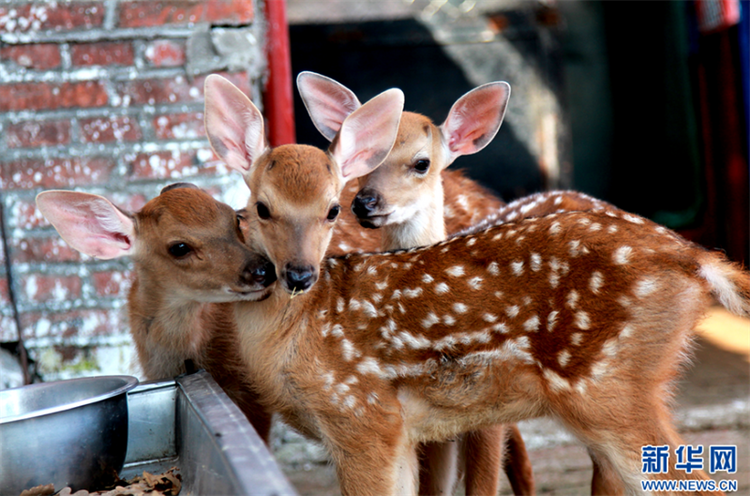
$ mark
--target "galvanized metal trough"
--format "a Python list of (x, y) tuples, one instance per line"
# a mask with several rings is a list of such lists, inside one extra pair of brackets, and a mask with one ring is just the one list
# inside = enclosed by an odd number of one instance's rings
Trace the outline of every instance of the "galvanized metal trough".
[(121, 477), (126, 479), (145, 471), (158, 474), (174, 466), (179, 468), (183, 484), (180, 496), (199, 495), (218, 495), (291, 496), (297, 494), (282, 472), (266, 446), (238, 408), (205, 371), (179, 377), (173, 380), (140, 384), (128, 393), (129, 419), (128, 449)]

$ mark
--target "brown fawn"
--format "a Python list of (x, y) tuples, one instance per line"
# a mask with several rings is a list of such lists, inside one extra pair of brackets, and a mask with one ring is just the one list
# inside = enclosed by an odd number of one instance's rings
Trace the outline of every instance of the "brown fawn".
[[(703, 471), (683, 472), (670, 466), (666, 474), (641, 474), (641, 448), (650, 445), (680, 445), (668, 408), (671, 386), (684, 362), (695, 324), (701, 319), (713, 295), (733, 313), (750, 316), (750, 275), (727, 261), (721, 254), (705, 250), (645, 219), (617, 211), (560, 213), (503, 224), (424, 248), (380, 254), (359, 254), (323, 259), (334, 214), (344, 183), (370, 167), (373, 155), (387, 155), (389, 137), (398, 129), (389, 116), (376, 120), (374, 114), (390, 114), (398, 105), (381, 98), (366, 111), (374, 117), (366, 135), (355, 112), (346, 119), (328, 154), (312, 147), (294, 146), (269, 150), (264, 146), (262, 116), (243, 93), (217, 75), (206, 80), (206, 128), (215, 151), (231, 166), (242, 171), (252, 193), (247, 210), (250, 246), (274, 262), (279, 279), (265, 301), (234, 303), (242, 352), (263, 404), (305, 434), (321, 439), (333, 457), (343, 494), (415, 494), (418, 442), (443, 441), (470, 430), (547, 415), (557, 418), (586, 445), (601, 468), (633, 494), (640, 492), (640, 478), (705, 479)], [(300, 259), (315, 273), (300, 283)], [(321, 258), (298, 258), (302, 245)]]
[[(444, 204), (443, 182), (455, 183), (459, 176), (442, 174), (458, 156), (477, 153), (493, 139), (502, 123), (510, 94), (510, 86), (502, 81), (483, 85), (467, 93), (454, 103), (444, 123), (437, 127), (428, 117), (410, 111), (402, 114), (396, 143), (384, 162), (374, 171), (359, 179), (359, 189), (350, 207), (363, 227), (382, 229), (381, 251), (413, 248), (437, 243), (447, 238), (445, 216), (470, 226), (496, 206), (496, 198), (468, 179), (463, 180), (474, 184), (455, 197), (454, 205)], [(428, 443), (420, 447), (420, 493), (431, 495), (453, 494), (459, 469), (465, 475), (467, 495), (495, 495), (499, 489), (499, 473), (502, 464), (515, 494), (535, 494), (532, 467), (516, 424), (506, 429), (499, 425), (466, 434), (458, 438), (458, 442)], [(326, 138), (332, 139), (347, 116), (361, 105), (353, 92), (334, 80), (312, 72), (301, 72), (297, 79), (298, 89), (313, 122)], [(510, 458), (504, 458), (504, 438), (509, 435)]]
[(206, 369), (246, 415), (261, 437), (268, 442), (271, 416), (257, 403), (257, 395), (246, 378), (246, 368), (242, 362), (233, 310), (229, 302), (265, 298), (271, 293), (269, 287), (275, 280), (275, 273), (268, 260), (248, 249), (239, 226), (242, 219), (228, 206), (216, 201), (195, 186), (181, 183), (166, 188), (134, 215), (126, 213), (101, 196), (71, 191), (49, 191), (38, 194), (37, 206), (69, 245), (85, 254), (102, 259), (109, 259), (130, 255), (134, 262), (134, 277), (128, 298), (130, 324), (139, 362), (146, 378), (150, 380), (169, 378), (186, 372), (185, 361), (192, 360), (196, 366)]
[[(483, 119), (485, 128), (480, 131), (479, 125), (471, 129), (469, 120), (453, 119), (450, 141), (461, 138), (463, 146), (454, 145), (449, 152), (455, 158), (460, 155), (477, 152), (493, 139), (502, 120), (509, 90), (505, 83), (495, 83), (478, 94), (461, 100), (454, 105), (454, 113), (467, 112), (475, 119)], [(444, 217), (445, 231), (450, 234), (466, 229), (499, 209), (505, 203), (488, 190), (466, 176), (459, 170), (445, 169), (449, 163), (445, 163), (441, 174), (444, 197)], [(316, 128), (330, 141), (336, 135), (344, 119), (361, 105), (355, 94), (343, 85), (322, 75), (306, 71), (299, 74), (297, 81), (299, 91)], [(382, 249), (381, 233), (377, 231), (363, 231), (356, 227), (357, 218), (346, 212), (339, 218), (329, 250), (329, 254), (343, 254), (355, 251), (376, 251)], [(415, 183), (424, 184), (418, 176), (423, 173), (418, 171), (431, 162), (423, 157), (405, 157), (404, 164), (415, 174)], [(341, 202), (344, 206), (354, 205), (355, 194), (360, 190), (355, 182), (343, 191)], [(412, 112), (404, 112), (401, 120), (413, 120), (416, 127), (427, 125), (428, 119)], [(400, 135), (388, 160), (391, 161), (401, 148), (404, 137), (417, 140), (417, 136)], [(379, 227), (384, 218), (373, 218), (371, 222), (362, 223), (367, 227)], [(412, 198), (411, 192), (406, 191), (401, 195), (403, 203)], [(485, 96), (482, 108), (473, 108), (473, 104), (481, 101), (480, 93)], [(493, 102), (487, 97), (488, 92), (497, 98)], [(408, 205), (413, 210), (417, 204)]]

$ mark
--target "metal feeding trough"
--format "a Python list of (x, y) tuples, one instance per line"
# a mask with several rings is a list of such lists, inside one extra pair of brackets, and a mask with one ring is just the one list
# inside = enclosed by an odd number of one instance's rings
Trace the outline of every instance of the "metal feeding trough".
[(129, 418), (129, 434), (127, 454), (121, 477), (126, 479), (146, 471), (158, 474), (176, 465), (182, 478), (181, 496), (210, 494), (215, 495), (291, 496), (297, 494), (280, 469), (268, 449), (239, 409), (205, 371), (167, 381), (141, 384), (128, 393)]

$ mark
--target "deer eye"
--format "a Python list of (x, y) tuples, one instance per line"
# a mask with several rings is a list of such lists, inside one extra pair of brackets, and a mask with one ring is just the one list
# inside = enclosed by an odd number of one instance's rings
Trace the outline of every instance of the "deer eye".
[(419, 173), (423, 174), (427, 172), (430, 166), (430, 161), (427, 159), (421, 159), (416, 161), (413, 165), (414, 170)]
[(168, 247), (168, 251), (173, 257), (178, 258), (183, 258), (189, 254), (194, 250), (191, 246), (186, 243), (182, 242), (178, 242), (173, 244)]
[(327, 220), (332, 221), (336, 219), (340, 212), (341, 208), (339, 205), (334, 205), (329, 211), (327, 216)]
[(266, 220), (270, 218), (271, 216), (270, 212), (267, 206), (261, 202), (258, 202), (256, 205), (258, 215), (261, 219)]

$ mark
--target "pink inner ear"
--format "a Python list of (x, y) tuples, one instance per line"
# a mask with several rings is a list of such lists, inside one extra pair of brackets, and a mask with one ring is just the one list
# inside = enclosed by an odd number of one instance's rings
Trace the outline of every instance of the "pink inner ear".
[(243, 173), (249, 171), (253, 162), (265, 151), (265, 140), (262, 115), (252, 103), (249, 98), (230, 82), (219, 76), (212, 75), (206, 80), (205, 93), (206, 97), (205, 110), (206, 131), (211, 145), (216, 154), (231, 168)]
[(335, 137), (345, 119), (353, 112), (358, 109), (361, 105), (355, 94), (350, 90), (336, 81), (317, 74), (307, 72), (301, 73), (298, 79), (298, 89), (312, 121), (321, 134), (330, 141)]
[(451, 161), (461, 155), (476, 153), (485, 147), (495, 136), (503, 120), (509, 97), (510, 87), (505, 83), (489, 83), (467, 93), (458, 100), (452, 107), (446, 120), (441, 126), (442, 133), (451, 152)]
[(133, 221), (105, 199), (96, 195), (71, 192), (46, 192), (39, 195), (37, 202), (39, 208), (47, 219), (51, 222), (65, 241), (73, 248), (87, 255), (103, 259), (110, 259), (132, 254), (134, 247), (135, 235)]

